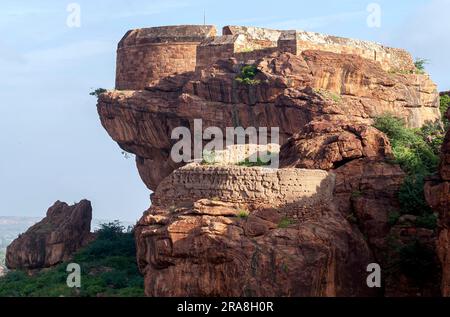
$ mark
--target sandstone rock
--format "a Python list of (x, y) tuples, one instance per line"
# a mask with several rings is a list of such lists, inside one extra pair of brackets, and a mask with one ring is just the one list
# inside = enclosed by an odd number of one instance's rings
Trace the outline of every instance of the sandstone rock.
[(378, 259), (381, 259), (386, 246), (385, 239), (389, 232), (388, 217), (390, 212), (399, 211), (398, 192), (404, 180), (405, 174), (398, 165), (389, 163), (378, 159), (365, 158), (352, 161), (335, 170), (336, 178), (335, 200), (341, 213), (348, 217), (353, 214), (357, 219), (359, 228), (367, 237), (371, 247)]
[[(426, 182), (425, 189), (425, 196), (428, 203), (433, 209), (439, 212), (439, 238), (437, 244), (437, 251), (442, 267), (442, 283), (441, 288), (443, 296), (450, 297), (450, 131), (448, 131), (442, 147), (441, 160), (438, 175)], [(447, 113), (447, 118), (450, 118), (450, 109)]]
[(305, 126), (301, 132), (295, 135), (284, 144), (280, 152), (280, 167), (315, 168), (328, 170), (337, 168), (352, 160), (367, 157), (385, 159), (393, 158), (388, 138), (383, 133), (372, 127), (367, 125), (321, 120), (323, 121), (313, 121)]
[[(223, 36), (206, 38), (197, 48), (194, 71), (192, 42), (186, 63), (178, 63), (179, 53), (172, 47), (177, 39), (158, 44), (168, 47), (168, 58), (174, 61), (173, 68), (165, 56), (157, 63), (160, 48), (146, 47), (141, 55), (149, 59), (156, 72), (146, 73), (147, 63), (135, 64), (125, 51), (120, 52), (121, 69), (118, 75), (122, 82), (118, 87), (144, 90), (110, 91), (99, 97), (98, 110), (102, 124), (112, 138), (126, 151), (136, 154), (137, 167), (145, 184), (153, 191), (152, 206), (143, 216), (136, 227), (137, 256), (139, 267), (145, 278), (146, 295), (151, 296), (363, 296), (380, 294), (366, 286), (367, 265), (375, 261), (386, 268), (386, 236), (393, 231), (401, 236), (401, 243), (408, 243), (412, 237), (419, 237), (429, 244), (435, 239), (434, 233), (424, 229), (388, 226), (389, 213), (398, 208), (397, 194), (405, 176), (399, 166), (390, 162), (392, 155), (390, 145), (385, 135), (371, 126), (375, 117), (388, 112), (405, 119), (410, 127), (420, 127), (427, 121), (440, 120), (436, 86), (427, 75), (413, 74), (413, 60), (407, 52), (370, 43), (297, 31), (278, 31), (252, 28), (226, 27)], [(174, 141), (170, 139), (173, 128), (185, 127), (194, 132), (194, 119), (203, 119), (203, 130), (210, 127), (279, 127), (282, 168), (269, 174), (258, 168), (174, 164), (169, 157)], [(431, 294), (410, 287), (410, 281), (399, 274), (399, 279), (386, 281), (385, 295)], [(257, 70), (253, 86), (236, 81), (244, 64), (252, 64)], [(177, 75), (177, 67), (187, 69)], [(320, 170), (301, 170), (297, 167)]]
[[(181, 213), (165, 212), (170, 219), (167, 225), (155, 225), (147, 222), (148, 215), (155, 213), (155, 207), (151, 208), (137, 225), (136, 234), (139, 267), (145, 276), (146, 296), (347, 296), (365, 296), (374, 295), (374, 291), (366, 287), (366, 267), (371, 261), (371, 254), (361, 235), (353, 231), (343, 217), (331, 206), (320, 206), (321, 213), (309, 220), (301, 220), (285, 228), (279, 228), (279, 224), (259, 217), (266, 213), (260, 209), (252, 210), (248, 218), (213, 216), (186, 211)], [(313, 214), (318, 210), (313, 208), (309, 212)], [(212, 206), (210, 214), (216, 214)], [(149, 232), (150, 227), (155, 230)]]
[(21, 235), (8, 246), (6, 256), (6, 264), (9, 269), (38, 269), (53, 266), (61, 262), (69, 260), (73, 253), (89, 242), (92, 238), (90, 231), (90, 225), (92, 217), (92, 209), (91, 204), (88, 200), (83, 200), (77, 204), (70, 206), (65, 203), (58, 201), (48, 209), (46, 217), (41, 221), (34, 225)]
[[(238, 84), (235, 79), (239, 72), (239, 63), (232, 59), (218, 62), (207, 68), (161, 80), (159, 85), (153, 86), (144, 91), (111, 91), (100, 96), (98, 106), (101, 122), (110, 135), (124, 150), (136, 154), (137, 167), (143, 180), (150, 189), (155, 190), (161, 181), (180, 165), (172, 162), (169, 155), (174, 141), (169, 138), (174, 127), (188, 127), (193, 133), (193, 120), (200, 117), (203, 121), (203, 129), (213, 126), (222, 128), (238, 126), (279, 127), (281, 145), (312, 121), (332, 121), (367, 130), (367, 137), (383, 138), (372, 129), (363, 127), (372, 123), (372, 118), (388, 111), (406, 119), (411, 126), (420, 126), (427, 120), (439, 120), (438, 95), (434, 84), (425, 75), (387, 73), (377, 63), (357, 56), (318, 51), (305, 51), (299, 56), (287, 53), (277, 53), (259, 59), (255, 65), (259, 71), (257, 78), (261, 84), (252, 86)], [(370, 154), (382, 148), (381, 144), (375, 147), (376, 140), (370, 140), (371, 144), (356, 145), (356, 151), (366, 151)], [(347, 130), (345, 144), (359, 142), (355, 138), (362, 132)]]
[[(335, 170), (336, 178), (335, 201), (340, 211), (348, 220), (354, 224), (354, 230), (359, 231), (366, 237), (368, 244), (374, 255), (376, 262), (380, 264), (383, 271), (384, 296), (395, 297), (440, 296), (437, 286), (440, 278), (438, 261), (435, 255), (435, 243), (437, 239), (436, 233), (432, 230), (416, 227), (416, 216), (406, 215), (401, 216), (395, 224), (389, 221), (391, 214), (397, 213), (401, 210), (398, 198), (399, 190), (403, 183), (405, 174), (397, 164), (377, 158), (364, 158), (352, 161)], [(420, 244), (421, 253), (423, 249), (423, 259), (418, 260), (427, 264), (427, 272), (409, 272), (403, 267), (400, 249), (412, 246), (417, 240)]]

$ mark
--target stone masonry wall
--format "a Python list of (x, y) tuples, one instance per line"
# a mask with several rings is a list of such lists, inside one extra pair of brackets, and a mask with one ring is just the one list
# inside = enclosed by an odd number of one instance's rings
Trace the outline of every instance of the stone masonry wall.
[(117, 51), (117, 64), (116, 89), (123, 90), (141, 90), (148, 86), (150, 86), (152, 82), (176, 73), (183, 73), (195, 70), (196, 62), (196, 55), (197, 43), (175, 43), (171, 44), (149, 44), (133, 47), (122, 48)]
[(287, 204), (292, 204), (306, 206), (311, 206), (331, 200), (334, 188), (335, 175), (322, 170), (288, 169), (271, 169), (256, 167), (201, 165), (192, 163), (175, 171), (161, 183), (152, 198), (153, 204), (170, 206), (176, 204), (192, 203), (200, 199), (217, 199), (221, 201), (246, 204), (257, 203), (271, 204), (273, 206), (281, 206)]
[(161, 78), (178, 73), (188, 72), (203, 68), (214, 63), (218, 60), (233, 57), (242, 62), (252, 61), (277, 51), (286, 51), (297, 55), (306, 50), (321, 50), (346, 54), (355, 54), (371, 60), (379, 61), (385, 71), (414, 71), (415, 67), (411, 55), (404, 50), (386, 47), (376, 43), (338, 37), (303, 31), (283, 31), (252, 27), (227, 26), (223, 28), (223, 36), (216, 36), (216, 30), (214, 26), (194, 26), (175, 26), (148, 28), (129, 31), (119, 43), (117, 54), (116, 89), (121, 90), (142, 90)]
[(161, 27), (133, 30), (128, 32), (120, 42), (118, 46), (117, 54), (116, 77), (116, 89), (123, 90), (140, 90), (150, 85), (154, 81), (173, 74), (194, 71), (196, 64), (197, 46), (206, 38), (215, 35), (215, 27), (211, 26), (172, 26), (170, 27)]
[(327, 35), (313, 32), (297, 31), (286, 31), (281, 33), (279, 40), (278, 46), (281, 50), (290, 52), (298, 55), (307, 50), (320, 50), (343, 54), (353, 54), (358, 55), (364, 58), (380, 62), (382, 68), (387, 71), (391, 70), (396, 71), (414, 71), (415, 67), (414, 62), (410, 54), (405, 50), (387, 47), (373, 42), (364, 41)]

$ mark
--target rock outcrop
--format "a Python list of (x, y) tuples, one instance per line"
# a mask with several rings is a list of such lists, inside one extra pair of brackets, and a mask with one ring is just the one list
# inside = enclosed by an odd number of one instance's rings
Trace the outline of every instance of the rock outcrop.
[[(440, 120), (436, 87), (426, 75), (387, 73), (375, 62), (357, 56), (318, 51), (305, 51), (299, 56), (288, 53), (280, 53), (262, 58), (255, 64), (259, 71), (257, 77), (261, 84), (255, 86), (239, 85), (235, 80), (240, 71), (240, 65), (236, 59), (222, 61), (206, 69), (162, 79), (159, 84), (142, 91), (111, 91), (100, 96), (98, 109), (102, 123), (109, 134), (124, 150), (135, 153), (138, 170), (144, 182), (150, 189), (155, 190), (158, 184), (175, 169), (181, 166), (170, 159), (170, 150), (174, 143), (171, 139), (172, 130), (176, 127), (187, 127), (193, 132), (195, 118), (202, 118), (204, 128), (212, 126), (222, 128), (240, 126), (280, 127), (280, 144), (282, 144), (312, 121), (333, 121), (337, 124), (347, 124), (358, 129), (373, 130), (363, 125), (371, 125), (373, 118), (386, 112), (390, 112), (407, 120), (411, 126), (420, 126), (427, 121)], [(357, 132), (346, 131), (349, 138), (357, 138)], [(365, 147), (364, 151), (377, 151), (382, 149)]]
[[(434, 209), (439, 212), (439, 238), (437, 244), (437, 251), (442, 267), (442, 283), (441, 287), (443, 296), (450, 297), (450, 129), (446, 135), (442, 149), (440, 165), (439, 170), (439, 174), (434, 177), (425, 184), (425, 196), (429, 205)], [(447, 112), (447, 117), (450, 121), (450, 108)]]
[[(121, 148), (136, 155), (137, 168), (145, 184), (152, 190), (152, 205), (136, 226), (137, 256), (140, 270), (145, 276), (146, 295), (151, 296), (409, 296), (435, 295), (425, 287), (417, 291), (406, 281), (383, 278), (385, 288), (379, 292), (366, 286), (367, 266), (375, 262), (387, 269), (387, 236), (394, 230), (408, 242), (409, 234), (400, 227), (388, 226), (389, 212), (398, 208), (397, 194), (406, 174), (392, 161), (392, 150), (387, 137), (372, 126), (375, 117), (388, 112), (405, 119), (410, 127), (419, 127), (428, 121), (440, 121), (439, 98), (435, 85), (427, 75), (416, 73), (411, 56), (403, 50), (387, 48), (377, 44), (298, 31), (279, 31), (255, 28), (225, 27), (223, 36), (211, 36), (213, 30), (193, 28), (195, 37), (190, 38), (188, 26), (182, 33), (177, 27), (173, 41), (168, 36), (170, 28), (127, 33), (121, 43), (125, 43), (132, 34), (141, 34), (144, 60), (150, 60), (150, 65), (135, 65), (119, 46), (120, 82), (128, 84), (99, 96), (98, 109), (102, 125)], [(175, 141), (170, 138), (174, 128), (185, 127), (194, 134), (194, 119), (202, 119), (202, 131), (209, 127), (217, 127), (223, 131), (228, 127), (278, 127), (280, 132), (280, 170), (222, 164), (218, 166), (172, 162), (170, 153)], [(180, 45), (180, 38), (187, 38), (189, 47), (203, 36), (195, 54), (190, 50), (188, 64), (177, 63), (181, 54), (164, 56), (161, 65), (169, 65), (167, 59), (174, 59), (177, 70), (166, 68), (158, 78), (160, 64), (154, 65), (156, 46)], [(242, 76), (244, 65), (252, 67), (256, 74), (247, 84), (236, 79)], [(428, 245), (434, 243), (433, 233), (421, 232)], [(156, 72), (138, 71), (146, 67)], [(158, 39), (150, 39), (156, 31)]]
[(8, 246), (6, 256), (6, 266), (10, 269), (25, 269), (30, 270), (50, 267), (67, 260), (78, 250), (92, 240), (92, 235), (90, 232), (90, 228), (92, 216), (92, 209), (91, 204), (88, 200), (83, 200), (77, 204), (70, 206), (63, 202), (57, 201), (53, 206), (48, 209), (46, 217), (43, 220), (29, 228), (26, 232), (22, 234)]
[[(365, 286), (366, 268), (373, 258), (362, 235), (354, 231), (331, 201), (334, 176), (323, 171), (304, 170), (284, 169), (282, 175), (259, 168), (232, 167), (233, 172), (215, 180), (216, 191), (203, 192), (203, 200), (195, 196), (201, 189), (211, 189), (207, 182), (192, 182), (197, 186), (186, 186), (184, 196), (173, 199), (174, 195), (162, 184), (152, 198), (153, 205), (144, 215), (136, 227), (136, 235), (139, 267), (145, 276), (146, 294), (150, 296), (363, 296), (375, 295), (374, 291)], [(184, 168), (183, 179), (176, 172), (170, 177), (177, 181), (174, 190), (199, 173), (198, 167), (189, 165)], [(311, 187), (315, 191), (303, 196), (295, 185), (301, 182), (294, 177), (303, 177), (307, 185), (315, 176), (323, 180)], [(258, 177), (265, 179), (266, 189), (254, 188)], [(278, 189), (274, 190), (268, 178), (279, 178)], [(248, 177), (236, 177), (240, 173), (252, 175), (255, 179), (251, 183)], [(267, 201), (249, 199), (259, 194)], [(220, 194), (227, 189), (228, 184), (233, 195)], [(282, 192), (285, 196), (276, 196)]]

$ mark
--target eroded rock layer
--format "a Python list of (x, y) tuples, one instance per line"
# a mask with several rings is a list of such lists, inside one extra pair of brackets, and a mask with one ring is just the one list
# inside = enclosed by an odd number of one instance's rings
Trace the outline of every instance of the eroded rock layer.
[(21, 235), (8, 246), (6, 254), (6, 266), (10, 269), (39, 269), (53, 266), (61, 262), (69, 260), (73, 254), (92, 239), (90, 228), (92, 216), (92, 209), (91, 204), (88, 200), (83, 200), (77, 204), (70, 206), (63, 202), (57, 201), (53, 206), (48, 209), (46, 217), (41, 221), (34, 225)]

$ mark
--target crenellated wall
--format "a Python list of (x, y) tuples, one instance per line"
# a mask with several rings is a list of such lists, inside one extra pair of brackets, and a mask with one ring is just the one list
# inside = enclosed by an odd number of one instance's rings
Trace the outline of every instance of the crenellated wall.
[(182, 73), (204, 68), (220, 59), (236, 58), (239, 62), (249, 62), (279, 51), (288, 52), (298, 55), (307, 50), (320, 50), (345, 54), (355, 54), (367, 59), (378, 61), (385, 71), (393, 71), (412, 72), (415, 68), (413, 60), (410, 54), (404, 50), (386, 47), (376, 43), (295, 30), (283, 31), (252, 27), (232, 26), (223, 27), (223, 36), (216, 36), (215, 26), (185, 25), (158, 27), (132, 30), (127, 33), (119, 43), (117, 53), (116, 90), (142, 90), (151, 85), (160, 79), (178, 73)]
[(381, 45), (377, 43), (333, 36), (313, 32), (299, 31), (283, 31), (280, 36), (278, 46), (281, 50), (290, 52), (297, 55), (301, 54), (304, 50), (320, 50), (343, 54), (352, 54), (361, 56), (361, 57), (379, 62), (384, 70), (389, 71), (414, 71), (415, 67), (414, 62), (410, 54), (406, 51), (402, 49), (392, 48)]

